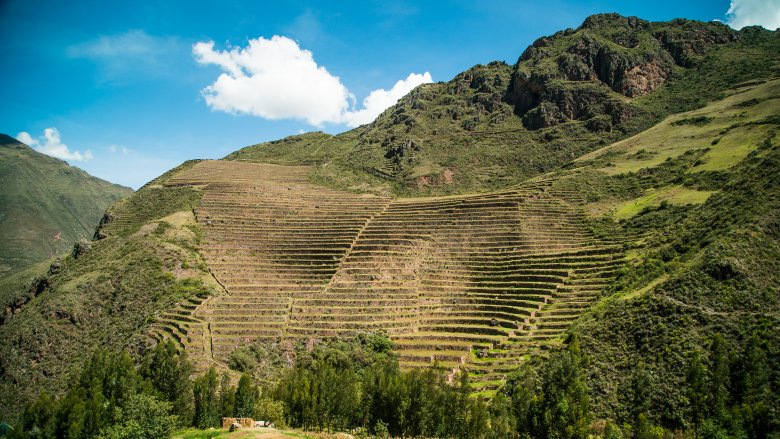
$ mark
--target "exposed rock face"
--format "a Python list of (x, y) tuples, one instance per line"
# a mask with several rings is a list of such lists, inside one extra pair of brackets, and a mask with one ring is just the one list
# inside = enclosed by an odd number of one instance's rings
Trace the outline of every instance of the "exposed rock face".
[[(542, 128), (563, 122), (567, 119), (584, 120), (600, 115), (608, 115), (613, 123), (618, 123), (631, 115), (630, 107), (615, 97), (610, 98), (610, 91), (631, 98), (650, 93), (662, 85), (673, 73), (677, 66), (690, 67), (712, 47), (736, 40), (738, 34), (723, 24), (676, 20), (666, 23), (653, 23), (633, 17), (625, 17), (615, 14), (603, 14), (588, 17), (579, 29), (561, 31), (550, 37), (540, 38), (524, 51), (517, 63), (504, 99), (515, 106), (515, 112), (523, 118), (528, 128)], [(610, 100), (607, 105), (599, 105), (602, 100)], [(599, 129), (604, 129), (603, 124), (599, 123)]]
[(660, 86), (667, 78), (671, 74), (671, 69), (667, 66), (663, 66), (656, 58), (647, 63), (643, 64), (638, 64), (624, 72), (624, 79), (622, 82), (622, 87), (617, 91), (627, 96), (632, 97), (642, 95), (651, 92)]
[(732, 42), (738, 40), (739, 34), (724, 24), (717, 22), (705, 23), (682, 19), (677, 19), (670, 22), (667, 28), (657, 30), (653, 32), (653, 37), (657, 39), (661, 45), (673, 58), (676, 64), (685, 67), (691, 67), (711, 48), (716, 45)]
[(106, 211), (100, 221), (97, 227), (93, 236), (93, 240), (98, 240), (106, 238), (107, 236), (103, 230), (103, 226), (113, 221), (113, 216), (107, 211)]
[(93, 244), (85, 240), (81, 240), (75, 244), (71, 253), (71, 254), (74, 259), (78, 259), (80, 257), (84, 254), (91, 250)]

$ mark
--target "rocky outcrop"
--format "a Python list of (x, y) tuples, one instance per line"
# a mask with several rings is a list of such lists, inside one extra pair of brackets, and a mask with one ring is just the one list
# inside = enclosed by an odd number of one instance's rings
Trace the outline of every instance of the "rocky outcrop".
[[(569, 120), (587, 120), (599, 115), (608, 115), (613, 124), (623, 122), (631, 113), (629, 104), (621, 102), (612, 92), (631, 98), (650, 93), (662, 85), (673, 73), (678, 66), (690, 67), (712, 47), (736, 40), (738, 34), (723, 24), (676, 20), (666, 23), (653, 23), (633, 17), (624, 17), (617, 14), (602, 14), (588, 17), (580, 28), (561, 31), (552, 36), (538, 39), (524, 51), (515, 67), (504, 100), (514, 106), (516, 114), (524, 117), (525, 124), (530, 128), (542, 128)], [(605, 128), (604, 123), (598, 122), (598, 130)], [(609, 104), (598, 104), (602, 100), (610, 100)]]
[(112, 222), (114, 218), (107, 210), (102, 217), (97, 227), (93, 236), (93, 240), (99, 240), (104, 239), (108, 236), (103, 229), (104, 229), (104, 226)]
[[(41, 294), (49, 288), (50, 284), (50, 278), (47, 276), (37, 276), (27, 286), (24, 293), (14, 298), (8, 303), (4, 304), (2, 311), (0, 314), (0, 326), (6, 324), (14, 315), (18, 314), (29, 301)], [(50, 268), (50, 273), (53, 271), (58, 272), (60, 268), (59, 267), (53, 270)]]
[(587, 120), (599, 116), (604, 116), (613, 124), (619, 124), (627, 120), (634, 113), (629, 105), (611, 95), (609, 89), (602, 84), (590, 82), (558, 81), (550, 81), (538, 96), (539, 104), (524, 113), (523, 118), (524, 125), (531, 129), (537, 129), (553, 126), (571, 120)]
[(92, 246), (92, 243), (85, 240), (81, 240), (75, 243), (71, 253), (73, 259), (77, 259), (91, 250)]
[(677, 19), (670, 22), (664, 27), (654, 31), (652, 35), (673, 58), (676, 64), (685, 67), (691, 67), (714, 46), (736, 41), (739, 37), (738, 33), (723, 23), (717, 22), (711, 22), (707, 23), (682, 19)]

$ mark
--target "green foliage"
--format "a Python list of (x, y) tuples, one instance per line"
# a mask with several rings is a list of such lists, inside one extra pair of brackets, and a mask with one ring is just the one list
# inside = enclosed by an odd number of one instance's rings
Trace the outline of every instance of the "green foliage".
[(39, 439), (53, 437), (56, 426), (57, 402), (49, 393), (44, 391), (38, 397), (33, 403), (26, 408), (21, 418), (20, 427), (20, 436)]
[(192, 367), (186, 359), (186, 354), (180, 352), (170, 339), (157, 345), (145, 359), (140, 368), (141, 375), (151, 383), (162, 401), (170, 401), (174, 409), (173, 413), (177, 418), (181, 426), (191, 425), (193, 417), (193, 392), (190, 377), (192, 373)]
[(195, 379), (193, 383), (193, 425), (198, 428), (203, 429), (211, 427), (219, 427), (221, 424), (221, 409), (218, 391), (218, 374), (212, 365), (205, 374)]
[[(137, 368), (126, 351), (111, 352), (98, 349), (85, 365), (79, 377), (72, 382), (66, 394), (57, 400), (44, 391), (23, 412), (16, 437), (27, 438), (61, 438), (74, 439), (99, 437), (108, 439), (125, 438), (167, 438), (177, 425), (190, 425), (190, 420), (181, 421), (176, 414), (181, 413), (192, 418), (192, 392), (188, 374), (191, 368), (184, 357), (176, 352), (172, 345), (164, 344), (147, 354), (141, 361), (142, 365)], [(216, 383), (216, 373), (212, 371), (212, 380)]]
[(18, 436), (25, 438), (57, 437), (74, 439), (95, 437), (106, 428), (122, 420), (122, 410), (128, 407), (133, 397), (147, 391), (149, 387), (137, 372), (133, 363), (126, 351), (115, 353), (98, 350), (86, 364), (79, 377), (73, 383), (66, 395), (56, 401), (45, 392), (39, 395), (36, 401), (26, 407), (22, 416)]
[(236, 370), (242, 372), (247, 372), (252, 370), (256, 368), (257, 362), (253, 356), (249, 353), (242, 349), (238, 349), (231, 353), (228, 364), (231, 369)]
[(588, 397), (588, 391), (583, 373), (583, 359), (577, 334), (570, 336), (567, 348), (553, 355), (544, 364), (537, 375), (528, 367), (521, 368), (508, 379), (503, 393), (509, 398), (511, 407), (516, 420), (516, 433), (523, 437), (556, 438), (587, 438), (592, 414)]
[(677, 121), (672, 122), (672, 125), (705, 125), (711, 122), (714, 118), (702, 115), (698, 116), (684, 119), (675, 120)]
[(255, 420), (272, 422), (277, 428), (285, 428), (284, 405), (281, 401), (277, 401), (269, 397), (263, 396), (258, 399), (255, 405), (253, 413), (253, 417)]
[(686, 380), (687, 388), (687, 395), (690, 412), (690, 418), (697, 427), (701, 424), (707, 410), (708, 402), (708, 394), (706, 386), (706, 371), (701, 359), (700, 353), (696, 350), (691, 356), (689, 362)]
[[(466, 373), (462, 374), (455, 385), (449, 384), (443, 371), (435, 369), (420, 371), (400, 372), (397, 358), (387, 353), (388, 344), (379, 335), (362, 339), (371, 341), (362, 345), (360, 341), (352, 341), (359, 346), (371, 346), (371, 351), (362, 353), (363, 362), (345, 362), (337, 355), (314, 355), (310, 358), (298, 357), (295, 366), (282, 377), (274, 392), (274, 397), (283, 402), (285, 419), (289, 425), (306, 429), (343, 430), (361, 427), (380, 437), (393, 436), (432, 437), (486, 437), (490, 415), (484, 403), (471, 397)], [(332, 347), (325, 345), (317, 349), (325, 353)]]
[(259, 395), (258, 389), (253, 385), (251, 377), (247, 374), (243, 374), (239, 380), (235, 395), (235, 399), (234, 416), (239, 418), (246, 417), (252, 417), (255, 407), (255, 403)]
[[(0, 411), (15, 415), (44, 388), (54, 394), (66, 391), (68, 374), (77, 373), (98, 346), (117, 350), (127, 347), (136, 352), (144, 344), (149, 326), (157, 314), (190, 297), (208, 295), (212, 291), (198, 278), (176, 278), (173, 273), (177, 272), (183, 261), (191, 261), (194, 266), (203, 261), (185, 238), (154, 234), (148, 230), (134, 235), (108, 237), (91, 243), (88, 250), (57, 260), (45, 275), (39, 277), (13, 299), (18, 306), (14, 313), (4, 316), (0, 329), (0, 361), (3, 371), (0, 388), (9, 397), (0, 399)], [(130, 198), (153, 198), (157, 194), (142, 188)], [(155, 204), (151, 202), (132, 202), (139, 205)], [(153, 212), (147, 212), (147, 216), (155, 217)], [(23, 387), (14, 383), (27, 382)]]
[(220, 387), (219, 397), (220, 417), (234, 417), (236, 401), (235, 396), (236, 389), (230, 384), (230, 376), (226, 371), (222, 377)]
[(108, 428), (97, 437), (101, 439), (156, 439), (169, 438), (178, 421), (176, 415), (170, 415), (173, 404), (159, 400), (153, 396), (144, 394), (138, 394), (131, 396), (124, 409), (120, 410), (117, 423)]
[(162, 235), (168, 230), (172, 227), (171, 224), (165, 221), (160, 221), (157, 226), (153, 232), (156, 235)]

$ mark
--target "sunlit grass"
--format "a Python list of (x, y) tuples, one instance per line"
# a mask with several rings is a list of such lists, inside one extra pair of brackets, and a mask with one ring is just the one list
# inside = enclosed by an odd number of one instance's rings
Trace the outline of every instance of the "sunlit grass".
[(657, 190), (651, 190), (644, 196), (624, 202), (616, 206), (612, 215), (617, 220), (629, 218), (639, 213), (644, 209), (650, 207), (657, 207), (664, 201), (673, 204), (679, 205), (700, 204), (706, 201), (713, 192), (693, 190), (679, 186), (671, 186)]

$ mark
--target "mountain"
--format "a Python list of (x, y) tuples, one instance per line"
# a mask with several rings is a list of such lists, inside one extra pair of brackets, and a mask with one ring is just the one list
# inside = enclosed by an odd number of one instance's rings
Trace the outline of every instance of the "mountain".
[(610, 14), (591, 16), (577, 29), (570, 29), (539, 39), (523, 52), (514, 67), (498, 62), (475, 66), (446, 83), (426, 84), (415, 89), (371, 123), (336, 136), (319, 133), (311, 133), (248, 147), (225, 157), (229, 160), (318, 165), (311, 178), (322, 184), (338, 188), (404, 196), (452, 194), (499, 189), (556, 168), (585, 153), (646, 129), (670, 114), (696, 108), (723, 96), (723, 90), (741, 81), (774, 75), (777, 69), (773, 52), (777, 43), (776, 33), (750, 27), (737, 32), (718, 22), (705, 23), (681, 19), (668, 22), (652, 22)]
[(14, 272), (71, 250), (76, 241), (91, 239), (95, 228), (107, 207), (120, 198), (130, 195), (132, 190), (94, 177), (58, 159), (42, 154), (6, 135), (0, 135), (0, 237), (0, 274), (5, 278)]
[(32, 300), (0, 325), (0, 392), (5, 395), (0, 411), (15, 412), (41, 389), (60, 393), (96, 346), (127, 348), (137, 357), (161, 340), (171, 340), (202, 370), (210, 366), (254, 373), (259, 379), (275, 379), (252, 365), (269, 363), (268, 353), (277, 349), (294, 356), (296, 342), (383, 330), (389, 335), (404, 369), (433, 367), (470, 372), (473, 392), (485, 399), (533, 391), (527, 384), (575, 333), (585, 359), (581, 385), (586, 385), (595, 419), (621, 424), (656, 423), (671, 431), (697, 427), (706, 404), (694, 405), (696, 395), (710, 394), (691, 372), (693, 363), (725, 371), (731, 383), (712, 391), (735, 424), (751, 418), (777, 429), (780, 335), (780, 180), (780, 33), (753, 28), (734, 31), (722, 24), (679, 20), (657, 23), (611, 14), (591, 16), (579, 27), (536, 40), (512, 67), (499, 62), (475, 66), (448, 82), (420, 86), (369, 124), (336, 136), (310, 133), (244, 148), (220, 160), (185, 162), (107, 210), (90, 246), (80, 247), (25, 292)]

